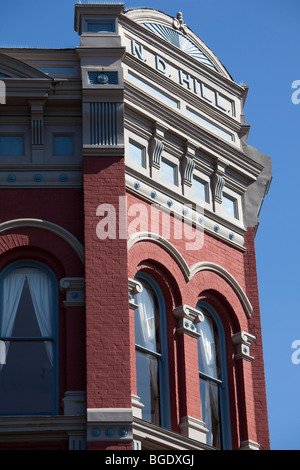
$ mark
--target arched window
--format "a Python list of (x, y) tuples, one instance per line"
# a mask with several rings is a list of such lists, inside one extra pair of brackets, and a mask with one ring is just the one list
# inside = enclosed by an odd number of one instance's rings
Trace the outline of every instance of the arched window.
[(197, 307), (204, 314), (204, 318), (203, 322), (197, 324), (197, 328), (200, 335), (198, 339), (198, 356), (201, 408), (201, 416), (208, 430), (207, 439), (207, 444), (220, 449), (230, 449), (231, 445), (230, 430), (230, 424), (228, 402), (228, 390), (226, 376), (226, 359), (224, 331), (220, 320), (215, 311), (208, 305), (200, 301)]
[(2, 272), (0, 278), (1, 300), (0, 325), (0, 335), (1, 345), (5, 344), (5, 359), (0, 366), (0, 414), (4, 415), (53, 414), (57, 413), (56, 386), (56, 377), (57, 347), (56, 336), (57, 290), (56, 279), (51, 271), (42, 265), (30, 261), (11, 265)]
[(160, 426), (166, 427), (170, 427), (169, 404), (168, 369), (167, 362), (167, 347), (165, 330), (166, 322), (165, 302), (159, 287), (153, 279), (143, 273), (139, 273), (136, 279), (143, 285), (143, 290), (135, 296), (135, 303), (139, 306), (135, 311), (135, 327), (136, 361), (137, 393), (141, 402), (144, 406), (142, 410), (142, 418), (147, 421)]

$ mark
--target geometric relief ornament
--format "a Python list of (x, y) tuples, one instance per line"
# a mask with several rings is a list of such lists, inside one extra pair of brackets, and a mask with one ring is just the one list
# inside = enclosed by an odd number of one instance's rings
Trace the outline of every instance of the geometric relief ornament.
[(212, 69), (217, 70), (213, 63), (211, 61), (202, 51), (198, 46), (197, 46), (189, 39), (180, 32), (176, 30), (161, 24), (155, 23), (149, 23), (147, 22), (142, 24), (149, 30), (161, 38), (175, 46), (184, 52)]
[(110, 71), (105, 71), (101, 72), (97, 71), (89, 71), (88, 74), (88, 80), (89, 84), (96, 85), (118, 85), (118, 72)]

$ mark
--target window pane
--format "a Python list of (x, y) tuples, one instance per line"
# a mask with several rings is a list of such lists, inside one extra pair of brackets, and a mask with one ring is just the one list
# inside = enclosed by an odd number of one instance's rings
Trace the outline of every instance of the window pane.
[(203, 201), (206, 201), (206, 183), (203, 182), (195, 178), (194, 177), (193, 182), (194, 193), (195, 197), (196, 197)]
[(204, 322), (198, 323), (197, 328), (201, 335), (198, 340), (198, 351), (199, 367), (199, 371), (213, 378), (220, 379), (219, 356), (219, 350), (218, 341), (213, 322), (207, 315), (204, 315)]
[(173, 184), (176, 184), (176, 167), (173, 165), (163, 160), (161, 162), (162, 177), (167, 181)]
[(143, 167), (145, 166), (144, 161), (144, 148), (140, 146), (131, 142), (129, 144), (129, 157), (131, 161)]
[(158, 302), (155, 293), (149, 284), (144, 281), (140, 281), (143, 287), (142, 292), (135, 296), (135, 303), (139, 306), (135, 311), (135, 343), (140, 346), (144, 347), (150, 351), (161, 353), (160, 340), (160, 328)]
[(15, 269), (5, 276), (2, 283), (3, 294), (2, 299), (1, 322), (1, 341), (5, 342), (6, 359), (0, 367), (0, 413), (7, 414), (52, 414), (54, 410), (54, 382), (53, 365), (55, 360), (53, 330), (53, 289), (51, 280), (45, 272), (37, 268), (28, 266)]
[(49, 349), (49, 344), (52, 349), (52, 344), (48, 342), (47, 347), (45, 342), (6, 342), (7, 353), (6, 360), (6, 364), (0, 365), (0, 414), (51, 414), (53, 411), (53, 367), (48, 353)]
[(224, 212), (228, 215), (234, 218), (236, 218), (236, 200), (223, 195), (223, 204)]
[(5, 156), (23, 156), (24, 152), (23, 147), (23, 136), (0, 136), (0, 155)]
[(69, 136), (65, 135), (66, 136), (54, 136), (54, 155), (57, 156), (72, 156), (73, 154), (73, 136)]
[(142, 410), (142, 418), (147, 421), (155, 424), (160, 425), (160, 402), (159, 391), (158, 368), (158, 360), (156, 357), (136, 351), (136, 364), (137, 386), (137, 393), (141, 400), (141, 403), (145, 406)]
[(200, 385), (201, 407), (201, 417), (205, 424), (205, 426), (209, 431), (206, 437), (206, 443), (217, 448), (221, 448), (220, 418), (219, 393), (219, 386), (213, 382), (200, 378)]

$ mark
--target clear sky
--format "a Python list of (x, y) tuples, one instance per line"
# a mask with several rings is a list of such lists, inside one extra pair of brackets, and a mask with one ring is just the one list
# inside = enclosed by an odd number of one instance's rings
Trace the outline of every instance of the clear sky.
[[(236, 82), (246, 84), (250, 87), (245, 108), (246, 119), (251, 128), (248, 143), (271, 156), (273, 165), (273, 182), (260, 214), (260, 224), (256, 239), (257, 259), (265, 361), (270, 432), (272, 449), (300, 450), (300, 365), (292, 363), (292, 343), (300, 338), (300, 308), (298, 296), (300, 289), (299, 267), (300, 259), (299, 177), (300, 173), (300, 105), (292, 103), (292, 83), (300, 78), (300, 0), (252, 0), (248, 2), (239, 0), (184, 0), (130, 0), (125, 2), (125, 8), (150, 7), (174, 16), (181, 10), (185, 22), (207, 45), (220, 59)], [(78, 36), (73, 30), (74, 0), (0, 0), (0, 46), (21, 46), (63, 48), (78, 46)]]

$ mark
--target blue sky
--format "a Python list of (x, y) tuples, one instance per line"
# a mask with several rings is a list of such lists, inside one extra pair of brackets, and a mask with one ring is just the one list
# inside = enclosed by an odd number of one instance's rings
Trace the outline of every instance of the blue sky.
[[(261, 211), (260, 224), (256, 239), (257, 261), (263, 334), (270, 432), (272, 449), (300, 450), (299, 422), (300, 418), (300, 366), (292, 363), (292, 342), (300, 339), (300, 309), (298, 295), (300, 284), (299, 273), (300, 257), (299, 179), (300, 165), (300, 105), (292, 104), (292, 83), (300, 78), (299, 48), (300, 44), (300, 0), (252, 0), (248, 2), (233, 0), (180, 1), (176, 0), (131, 0), (125, 3), (125, 8), (148, 7), (157, 9), (173, 16), (181, 10), (185, 22), (217, 55), (237, 83), (242, 82), (250, 87), (245, 107), (246, 121), (252, 126), (248, 143), (272, 157), (273, 171), (273, 181)], [(20, 46), (62, 48), (75, 47), (78, 43), (78, 36), (73, 30), (74, 0), (68, 0), (0, 0), (0, 46)]]

